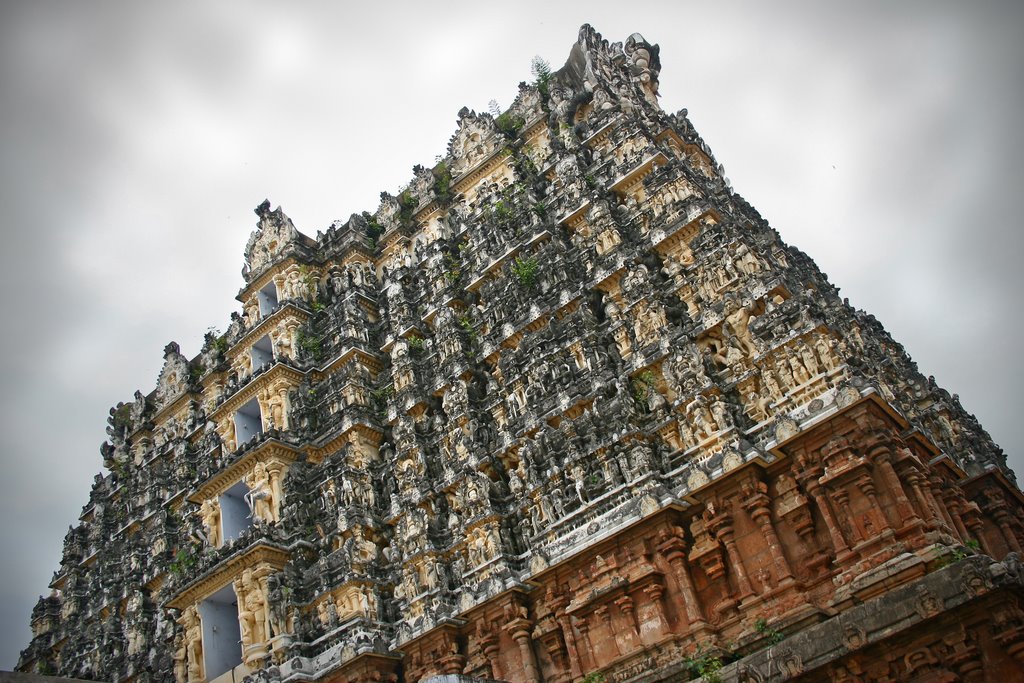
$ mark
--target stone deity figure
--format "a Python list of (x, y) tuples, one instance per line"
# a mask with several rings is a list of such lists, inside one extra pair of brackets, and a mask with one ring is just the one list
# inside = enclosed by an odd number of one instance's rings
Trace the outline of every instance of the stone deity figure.
[(574, 467), (571, 472), (571, 477), (573, 482), (575, 493), (582, 504), (586, 505), (588, 502), (585, 489), (585, 482), (583, 469), (579, 467)]
[(270, 478), (265, 465), (260, 462), (255, 465), (253, 472), (245, 478), (245, 482), (249, 489), (244, 498), (249, 506), (252, 517), (267, 522), (274, 522), (273, 512), (274, 506), (273, 494), (270, 483)]
[(246, 569), (243, 573), (240, 582), (236, 584), (236, 592), (241, 593), (238, 616), (241, 629), (243, 648), (267, 641), (266, 624), (267, 617), (266, 600), (263, 589), (253, 575), (251, 569)]
[(758, 352), (749, 329), (753, 305), (746, 302), (742, 304), (730, 297), (726, 301), (726, 320), (734, 335), (738, 348), (750, 357), (756, 356)]
[(173, 659), (174, 663), (174, 675), (176, 683), (185, 683), (189, 680), (188, 673), (187, 648), (187, 642), (183, 634), (179, 634), (175, 641), (175, 650)]
[(222, 542), (220, 512), (219, 506), (213, 499), (208, 499), (203, 501), (200, 507), (199, 514), (203, 525), (206, 531), (207, 539), (211, 547), (217, 548), (221, 546)]
[(184, 631), (183, 637), (187, 667), (187, 680), (201, 680), (204, 673), (203, 669), (204, 665), (202, 643), (202, 628), (200, 618), (194, 605), (185, 610), (182, 616), (182, 624)]
[(356, 525), (353, 531), (353, 535), (350, 546), (350, 554), (354, 564), (365, 565), (371, 563), (377, 558), (378, 552), (378, 547), (371, 541), (365, 538), (361, 525)]
[(810, 376), (818, 375), (819, 369), (817, 360), (809, 346), (806, 343), (802, 342), (798, 345), (798, 351), (801, 359)]
[(823, 366), (828, 370), (834, 370), (836, 366), (835, 359), (833, 352), (835, 345), (835, 340), (831, 337), (827, 335), (820, 335), (815, 339), (814, 346), (815, 350)]
[(277, 575), (272, 575), (267, 579), (268, 593), (267, 597), (269, 605), (269, 624), (272, 636), (278, 636), (286, 634), (289, 630), (288, 626), (287, 611), (287, 606), (281, 582)]

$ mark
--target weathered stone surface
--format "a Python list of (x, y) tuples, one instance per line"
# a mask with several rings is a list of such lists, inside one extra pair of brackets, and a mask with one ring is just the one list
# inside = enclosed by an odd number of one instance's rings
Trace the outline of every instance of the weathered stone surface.
[(763, 218), (726, 184), (716, 159), (682, 112), (668, 115), (658, 107), (659, 50), (637, 34), (611, 44), (586, 25), (562, 70), (540, 68), (507, 112), (497, 115), (462, 110), (444, 158), (433, 168), (415, 167), (408, 189), (310, 239), (265, 201), (246, 249), (241, 311), (190, 360), (171, 342), (154, 391), (111, 409), (104, 462), (78, 524), (67, 532), (61, 566), (32, 615), (33, 636), (19, 669), (117, 681), (510, 681), (734, 680), (976, 680), (1020, 677), (1024, 663), (1024, 591), (1021, 586), (1022, 500), (1002, 453), (958, 400), (923, 375), (873, 317), (850, 307), (804, 253), (785, 245)]

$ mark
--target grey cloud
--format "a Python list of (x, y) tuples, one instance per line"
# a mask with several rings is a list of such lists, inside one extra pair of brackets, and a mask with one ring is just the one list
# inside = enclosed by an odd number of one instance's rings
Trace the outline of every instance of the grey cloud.
[(241, 252), (255, 219), (250, 210), (267, 195), (310, 235), (352, 212), (375, 209), (378, 193), (408, 181), (411, 167), (443, 153), (461, 106), (485, 109), (490, 98), (509, 104), (536, 53), (560, 67), (584, 20), (615, 41), (637, 30), (662, 46), (662, 103), (670, 112), (685, 106), (736, 187), (790, 243), (809, 253), (853, 302), (877, 316), (920, 364), (975, 412), (1021, 470), (1024, 438), (1014, 399), (1024, 366), (1015, 347), (1022, 331), (1016, 296), (1024, 290), (1018, 210), (1024, 135), (1018, 125), (1024, 49), (1017, 36), (1024, 12), (1019, 3), (860, 3), (839, 8), (818, 3), (735, 3), (709, 9), (676, 2), (649, 3), (631, 17), (619, 3), (515, 3), (515, 11), (493, 12), (469, 2), (353, 10), (340, 3), (40, 3), (4, 4), (0, 25), (0, 192), (4, 245), (0, 257), (4, 333), (0, 337), (0, 452), (5, 474), (1, 499), (4, 586), (0, 590), (0, 667), (11, 667), (28, 639), (28, 613), (58, 563), (62, 535), (87, 500), (108, 407), (154, 385), (164, 344), (173, 338), (194, 354), (207, 327), (226, 324), (240, 283)]

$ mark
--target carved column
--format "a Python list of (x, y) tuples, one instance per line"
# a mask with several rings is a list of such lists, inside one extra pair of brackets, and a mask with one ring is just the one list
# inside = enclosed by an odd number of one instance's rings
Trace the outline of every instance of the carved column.
[(736, 546), (731, 514), (727, 512), (721, 512), (709, 521), (709, 526), (713, 531), (718, 539), (725, 545), (728, 557), (737, 581), (738, 597), (741, 600), (755, 593), (747, 575), (743, 560)]
[[(692, 581), (686, 560), (687, 556), (687, 546), (685, 541), (678, 536), (666, 536), (658, 546), (659, 551), (665, 556), (673, 570), (679, 586), (689, 627), (706, 625)], [(677, 532), (682, 533), (681, 529)]]
[(953, 668), (964, 683), (982, 683), (985, 679), (984, 669), (980, 650), (976, 644), (976, 639), (972, 633), (968, 632), (961, 627), (959, 631), (945, 637), (944, 642), (948, 647), (943, 663)]
[(762, 493), (756, 493), (745, 500), (742, 505), (760, 527), (774, 562), (777, 574), (777, 582), (792, 578), (792, 573), (785, 557), (771, 518), (768, 495)]
[(946, 527), (951, 530), (955, 528), (951, 515), (945, 500), (942, 494), (944, 481), (939, 475), (934, 474), (928, 478), (928, 484), (927, 488), (929, 497), (932, 501)]
[(574, 680), (582, 676), (582, 670), (580, 664), (580, 654), (577, 648), (570, 617), (565, 611), (565, 603), (558, 605), (556, 609), (556, 619), (562, 630), (568, 657), (570, 672)]
[[(650, 583), (642, 589), (647, 596), (647, 601), (650, 606), (649, 609), (653, 609), (654, 614), (658, 621), (657, 628), (659, 636), (668, 632), (668, 621), (663, 608), (662, 597), (665, 588), (659, 583)], [(624, 603), (621, 606), (628, 618), (633, 619), (633, 603), (632, 599), (628, 597), (620, 600)], [(644, 640), (643, 635), (638, 625), (634, 622), (636, 631), (642, 642)], [(628, 603), (624, 602), (628, 599)]]
[(499, 680), (504, 676), (500, 665), (499, 655), (500, 649), (498, 636), (494, 632), (488, 631), (479, 638), (480, 647), (489, 665), (492, 679)]
[(1019, 554), (1022, 552), (1021, 548), (1016, 535), (1012, 529), (1010, 515), (1004, 502), (1000, 502), (999, 507), (993, 511), (993, 517), (1007, 543), (1011, 550)]
[(970, 538), (976, 539), (984, 552), (989, 555), (995, 557), (995, 553), (985, 535), (985, 524), (982, 518), (981, 512), (977, 503), (973, 501), (964, 500), (961, 516), (965, 527), (968, 531)]
[(945, 502), (946, 506), (950, 511), (950, 516), (954, 526), (960, 538), (965, 542), (971, 538), (963, 520), (964, 515), (964, 501), (958, 496), (956, 488), (950, 488), (945, 493)]
[(994, 626), (993, 633), (994, 638), (1004, 651), (1014, 659), (1018, 665), (1024, 667), (1024, 613), (1017, 604), (1012, 602), (995, 611), (993, 615)]
[(440, 662), (442, 673), (447, 674), (463, 674), (466, 659), (464, 656), (454, 653), (446, 656), (440, 659)]
[(589, 625), (585, 619), (580, 619), (575, 625), (581, 636), (581, 646), (586, 652), (587, 658), (592, 664), (591, 668), (597, 668), (599, 665), (588, 635), (589, 629)]
[(888, 518), (885, 515), (879, 502), (876, 494), (875, 483), (872, 477), (867, 472), (863, 472), (854, 482), (858, 488), (868, 500), (870, 504), (870, 509), (868, 514), (878, 520), (883, 528), (887, 529), (891, 528)]
[(934, 508), (929, 502), (924, 493), (922, 487), (925, 482), (925, 478), (923, 474), (915, 468), (911, 468), (906, 471), (905, 478), (910, 485), (923, 517), (928, 524), (934, 526), (940, 524)]
[(607, 605), (601, 605), (593, 611), (603, 623), (608, 635), (608, 639), (614, 649), (614, 656), (617, 657), (622, 653), (619, 647), (617, 634), (612, 625), (612, 618)]
[(830, 499), (838, 506), (840, 514), (840, 526), (845, 527), (848, 535), (856, 537), (852, 540), (858, 542), (865, 540), (855, 525), (849, 523), (854, 519), (849, 504), (849, 492), (843, 488), (830, 492)]
[(870, 455), (883, 479), (895, 502), (897, 517), (894, 526), (899, 529), (918, 516), (914, 511), (899, 477), (892, 464), (892, 454), (888, 447), (883, 446), (875, 449)]
[(540, 683), (541, 679), (533, 650), (530, 632), (532, 624), (527, 618), (520, 618), (509, 623), (505, 628), (512, 636), (519, 646), (524, 675), (522, 679), (528, 683)]
[(849, 547), (845, 541), (841, 530), (834, 519), (828, 499), (822, 487), (818, 481), (818, 477), (821, 473), (821, 468), (817, 467), (806, 475), (805, 482), (805, 489), (815, 502), (827, 528), (834, 549), (839, 560), (850, 553)]
[[(626, 595), (615, 600), (614, 603), (619, 609), (628, 627), (623, 629), (627, 636), (628, 644), (627, 642), (628, 649), (634, 648), (641, 635), (639, 629), (635, 613), (633, 597)], [(657, 606), (660, 613), (660, 602), (651, 604)], [(657, 596), (660, 600), (660, 591)]]

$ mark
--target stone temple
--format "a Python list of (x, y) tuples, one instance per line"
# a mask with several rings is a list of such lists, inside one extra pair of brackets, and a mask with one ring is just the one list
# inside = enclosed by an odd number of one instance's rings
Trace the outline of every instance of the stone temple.
[(191, 359), (170, 342), (155, 389), (111, 409), (103, 464), (77, 525), (67, 532), (61, 566), (32, 614), (33, 639), (20, 658), (19, 670), (106, 681), (321, 681), (338, 683), (494, 680), (519, 683), (585, 681), (1010, 681), (1024, 677), (1024, 577), (1018, 557), (1024, 537), (1022, 498), (1000, 450), (955, 397), (926, 377), (873, 317), (848, 305), (806, 255), (789, 245), (723, 179), (720, 165), (683, 112), (668, 114), (658, 107), (659, 49), (638, 34), (612, 44), (584, 25), (564, 67), (552, 72), (540, 61), (510, 108), (499, 115), (462, 110), (446, 152), (434, 168), (416, 167), (407, 189), (311, 238), (265, 201), (246, 249), (240, 312)]

